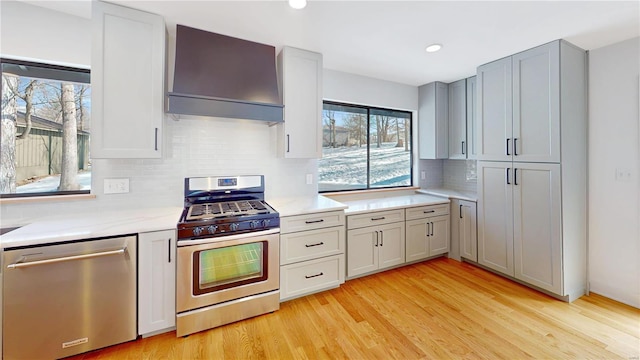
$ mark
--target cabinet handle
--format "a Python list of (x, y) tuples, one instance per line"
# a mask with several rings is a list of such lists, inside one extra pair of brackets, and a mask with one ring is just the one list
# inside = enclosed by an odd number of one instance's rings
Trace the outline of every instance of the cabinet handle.
[(514, 168), (514, 185), (518, 185), (517, 180), (517, 168)]
[(509, 152), (509, 144), (510, 138), (507, 138), (506, 141), (506, 155), (508, 156), (512, 155)]
[(383, 246), (383, 231), (380, 231), (380, 246)]
[(510, 168), (506, 168), (506, 184), (509, 185), (510, 185), (510, 181), (509, 176)]
[(171, 238), (169, 238), (168, 241), (168, 263), (171, 263)]
[(436, 211), (434, 210), (430, 210), (426, 211), (423, 211), (424, 214), (433, 213)]
[(518, 138), (514, 138), (513, 141), (513, 152), (514, 156), (517, 156), (518, 155), (517, 150), (517, 142)]
[(379, 236), (378, 231), (375, 231), (376, 236), (376, 240), (375, 247), (376, 247), (380, 246), (378, 244), (379, 240)]
[(464, 205), (460, 204), (459, 207), (459, 218), (461, 219), (463, 218), (462, 213), (462, 206)]
[(305, 244), (305, 247), (310, 248), (308, 247), (312, 247), (324, 245), (324, 242), (318, 242), (320, 243), (310, 244)]
[(155, 151), (158, 151), (158, 129), (156, 126), (155, 131)]
[(291, 135), (287, 134), (287, 149), (286, 151), (287, 153), (290, 152), (290, 136)]
[(384, 220), (385, 219), (384, 215), (383, 217), (375, 218), (371, 218), (371, 222), (372, 221)]
[(305, 275), (305, 278), (308, 279), (320, 276), (324, 275), (323, 274), (323, 272), (320, 272), (320, 273), (313, 275)]
[(434, 234), (434, 224), (435, 223), (431, 222), (431, 234), (429, 235), (433, 236)]
[(324, 219), (321, 219), (319, 220), (305, 221), (306, 224), (320, 223), (324, 222)]
[(465, 152), (465, 141), (462, 141), (462, 153), (464, 156)]
[(426, 232), (426, 236), (429, 237), (430, 235), (430, 224), (432, 223), (428, 222), (425, 224), (427, 225)]

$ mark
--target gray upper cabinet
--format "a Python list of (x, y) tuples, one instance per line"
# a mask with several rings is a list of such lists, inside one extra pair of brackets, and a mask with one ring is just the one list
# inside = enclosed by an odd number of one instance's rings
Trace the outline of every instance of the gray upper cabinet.
[(285, 158), (306, 158), (310, 159), (322, 157), (322, 77), (323, 61), (322, 54), (285, 46), (280, 53), (277, 59), (280, 87), (284, 104), (284, 123), (278, 124), (277, 129), (278, 138), (277, 143), (278, 155)]
[(449, 157), (448, 150), (448, 141), (449, 137), (448, 122), (448, 85), (440, 82), (433, 82), (419, 87), (419, 102), (418, 123), (419, 145), (419, 159), (445, 159)]
[(476, 145), (477, 131), (476, 106), (477, 101), (476, 92), (476, 76), (474, 76), (466, 79), (466, 110), (467, 114), (466, 119), (467, 141), (466, 146), (466, 155), (467, 159), (476, 159), (477, 155)]
[(448, 147), (449, 159), (466, 159), (467, 148), (467, 133), (466, 124), (467, 120), (466, 97), (466, 79), (463, 79), (449, 84), (449, 122), (448, 126), (449, 134), (449, 142)]
[(477, 80), (478, 112), (478, 160), (493, 161), (550, 162), (560, 162), (560, 41), (555, 41), (479, 67)]
[(165, 24), (161, 16), (98, 1), (92, 3), (92, 65), (91, 74), (92, 96), (92, 119), (91, 154), (92, 158), (160, 158), (163, 120), (165, 52)]
[(512, 135), (512, 109), (511, 58), (507, 57), (478, 67), (477, 72), (477, 127), (478, 133), (476, 146), (478, 153), (477, 160), (511, 161), (510, 143)]

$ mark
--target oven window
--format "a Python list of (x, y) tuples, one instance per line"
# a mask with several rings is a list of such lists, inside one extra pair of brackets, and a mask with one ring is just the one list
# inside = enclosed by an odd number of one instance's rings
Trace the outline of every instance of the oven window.
[(203, 294), (238, 286), (267, 280), (267, 249), (268, 245), (266, 241), (199, 251), (194, 253), (194, 295)]

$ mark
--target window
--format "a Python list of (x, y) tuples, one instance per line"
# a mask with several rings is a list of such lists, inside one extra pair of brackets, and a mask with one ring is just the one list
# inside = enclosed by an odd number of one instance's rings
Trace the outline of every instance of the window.
[(2, 79), (2, 97), (0, 139), (0, 197), (14, 197), (90, 193), (91, 169), (89, 150), (91, 95), (89, 70), (6, 59), (0, 59)]
[(411, 112), (360, 106), (325, 101), (323, 105), (323, 157), (319, 161), (319, 192), (412, 186)]

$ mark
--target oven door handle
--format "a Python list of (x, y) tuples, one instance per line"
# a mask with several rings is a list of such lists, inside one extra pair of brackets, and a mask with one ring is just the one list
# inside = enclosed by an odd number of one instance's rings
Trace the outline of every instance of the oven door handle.
[(280, 228), (273, 228), (268, 230), (249, 232), (238, 234), (228, 235), (217, 237), (203, 238), (191, 240), (186, 239), (177, 241), (177, 246), (180, 247), (195, 245), (214, 243), (222, 241), (228, 241), (232, 240), (245, 239), (249, 237), (257, 237), (275, 234), (280, 234)]

